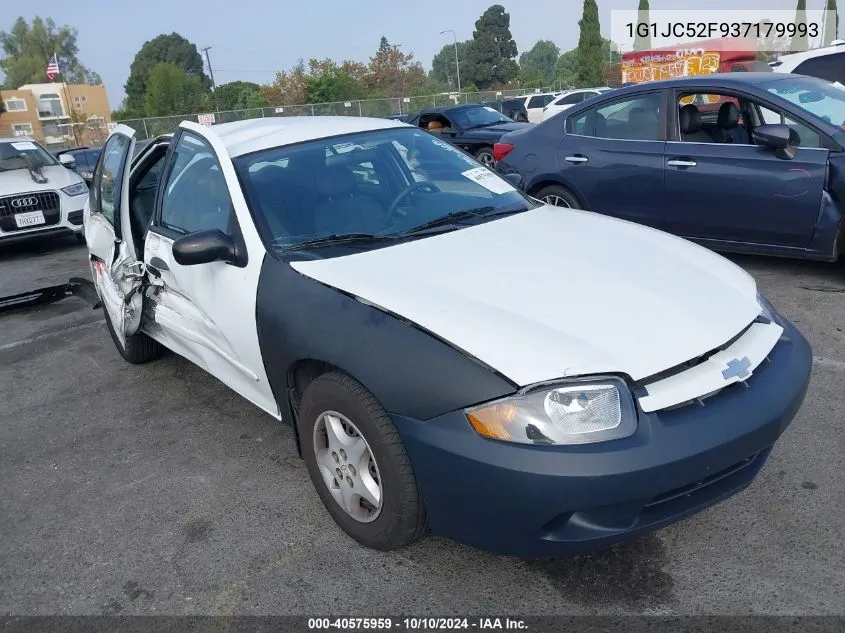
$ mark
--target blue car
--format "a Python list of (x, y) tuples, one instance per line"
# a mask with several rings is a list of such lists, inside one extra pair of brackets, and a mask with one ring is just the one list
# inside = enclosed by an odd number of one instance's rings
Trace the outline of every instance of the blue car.
[(730, 73), (672, 79), (630, 86), (588, 100), (535, 127), (503, 136), (494, 151), (499, 173), (519, 173), (524, 191), (548, 204), (594, 211), (667, 231), (717, 250), (835, 261), (845, 243), (842, 231), (845, 187), (845, 89), (828, 81), (794, 74)]

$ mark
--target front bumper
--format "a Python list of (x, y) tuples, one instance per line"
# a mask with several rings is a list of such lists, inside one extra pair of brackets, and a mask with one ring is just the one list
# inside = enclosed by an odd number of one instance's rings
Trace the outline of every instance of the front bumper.
[(60, 209), (45, 210), (43, 215), (46, 223), (26, 228), (18, 228), (13, 214), (0, 215), (0, 244), (4, 245), (15, 242), (19, 242), (34, 238), (59, 237), (83, 234), (83, 211), (87, 199), (87, 195), (71, 196), (59, 192)]
[(763, 466), (773, 446), (793, 418), (805, 396), (812, 368), (812, 350), (802, 335), (787, 321), (783, 336), (770, 355), (771, 362), (762, 364), (748, 381), (747, 389), (739, 383), (706, 400), (705, 404), (646, 414), (640, 412), (637, 433), (629, 438), (599, 444), (570, 447), (526, 446), (489, 440), (476, 435), (460, 410), (426, 421), (392, 416), (408, 451), (426, 507), (430, 528), (434, 533), (495, 553), (525, 557), (560, 556), (606, 547), (683, 519), (736, 493), (748, 486)]

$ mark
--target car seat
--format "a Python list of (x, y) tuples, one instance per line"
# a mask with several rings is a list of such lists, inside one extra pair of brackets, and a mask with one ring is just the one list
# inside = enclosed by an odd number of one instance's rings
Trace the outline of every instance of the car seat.
[(749, 139), (747, 132), (739, 123), (742, 114), (739, 108), (735, 103), (729, 101), (722, 104), (718, 112), (716, 125), (712, 135), (714, 142), (721, 143), (726, 143), (749, 144)]
[(681, 136), (681, 141), (686, 142), (712, 143), (714, 139), (701, 128), (701, 115), (699, 109), (693, 104), (687, 104), (680, 108), (679, 113), (679, 120)]
[(314, 215), (316, 234), (323, 235), (351, 232), (375, 232), (384, 228), (387, 220), (385, 209), (376, 201), (368, 196), (355, 193), (356, 185), (355, 175), (344, 166), (332, 166), (324, 169), (318, 182), (318, 187), (320, 200), (315, 209)]

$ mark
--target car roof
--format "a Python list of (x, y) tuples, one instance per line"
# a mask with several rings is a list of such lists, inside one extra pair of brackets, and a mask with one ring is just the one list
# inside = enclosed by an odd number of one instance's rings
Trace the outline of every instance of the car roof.
[(268, 117), (211, 125), (212, 130), (219, 136), (230, 155), (234, 157), (262, 150), (313, 140), (361, 132), (404, 127), (411, 127), (403, 122), (381, 118), (342, 116), (293, 116), (289, 117)]
[(679, 77), (661, 80), (650, 81), (621, 87), (612, 91), (614, 97), (644, 91), (668, 88), (683, 88), (690, 85), (717, 88), (740, 88), (754, 86), (764, 82), (784, 81), (791, 76), (798, 76), (785, 73), (761, 72), (729, 72)]
[(462, 110), (474, 108), (484, 108), (486, 103), (493, 103), (496, 101), (487, 101), (489, 102), (470, 104), (459, 104), (424, 108), (417, 113), (417, 115), (427, 114), (444, 113), (452, 111)]
[(791, 70), (802, 62), (812, 58), (824, 56), (837, 53), (845, 52), (845, 41), (836, 40), (839, 42), (829, 46), (812, 49), (805, 51), (781, 55), (777, 59), (773, 64), (773, 68), (778, 68), (777, 72), (788, 72), (779, 69), (785, 67)]

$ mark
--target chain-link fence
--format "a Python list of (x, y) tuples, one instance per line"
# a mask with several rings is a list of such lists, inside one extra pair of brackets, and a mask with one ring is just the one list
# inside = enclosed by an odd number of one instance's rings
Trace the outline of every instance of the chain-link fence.
[(82, 123), (72, 123), (54, 124), (50, 126), (40, 126), (36, 124), (22, 122), (0, 125), (0, 137), (12, 137), (27, 136), (34, 139), (51, 151), (81, 147), (97, 147), (102, 146), (109, 134), (109, 127), (103, 118)]
[(338, 102), (295, 105), (226, 111), (222, 111), (118, 121), (136, 130), (136, 138), (144, 139), (175, 132), (181, 122), (187, 120), (196, 122), (217, 124), (248, 119), (277, 116), (317, 116), (324, 115), (382, 117), (412, 113), (425, 108), (467, 103), (482, 103), (541, 92), (552, 92), (553, 88), (544, 88), (529, 91), (521, 90), (508, 90), (467, 93), (445, 93), (413, 97), (357, 100)]

